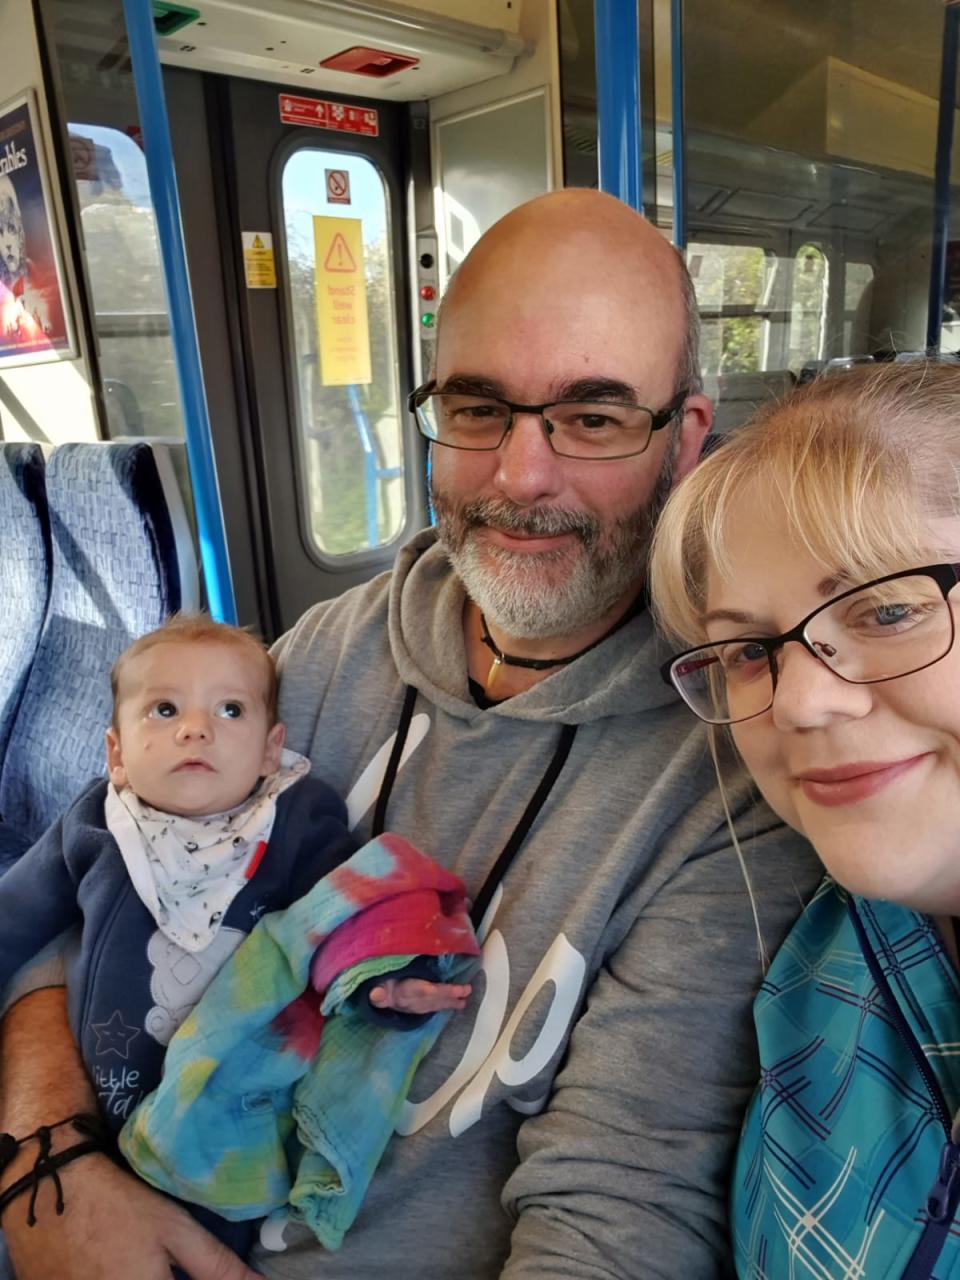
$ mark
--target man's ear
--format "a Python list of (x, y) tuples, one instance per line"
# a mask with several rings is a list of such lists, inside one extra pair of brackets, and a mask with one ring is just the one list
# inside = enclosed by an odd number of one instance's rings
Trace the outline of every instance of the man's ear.
[(280, 759), (285, 737), (285, 726), (281, 721), (272, 727), (267, 736), (263, 763), (260, 776), (266, 777), (276, 772), (280, 765)]
[(106, 730), (105, 738), (108, 773), (111, 782), (118, 792), (127, 785), (127, 776), (123, 765), (120, 739), (117, 730), (112, 726)]
[(684, 412), (679, 431), (673, 474), (674, 484), (679, 483), (693, 468), (699, 459), (705, 437), (709, 431), (713, 417), (713, 405), (707, 396), (701, 393), (696, 393), (687, 398), (684, 405)]

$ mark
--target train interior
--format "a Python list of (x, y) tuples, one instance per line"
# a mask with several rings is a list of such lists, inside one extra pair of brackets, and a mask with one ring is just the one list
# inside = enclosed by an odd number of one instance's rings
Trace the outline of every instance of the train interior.
[[(0, 519), (5, 577), (15, 585), (0, 623), (5, 666), (0, 694), (0, 832), (14, 850), (36, 835), (101, 757), (108, 663), (129, 640), (174, 610), (227, 599), (226, 613), (273, 639), (309, 607), (387, 568), (401, 543), (429, 519), (425, 452), (406, 407), (407, 393), (430, 374), (439, 300), (450, 275), (485, 228), (521, 201), (563, 185), (598, 186), (597, 15), (590, 0), (194, 0), (189, 5), (162, 0), (20, 0), (5, 7), (0, 73), (11, 109), (29, 110), (64, 318), (62, 340), (37, 358), (0, 343)], [(639, 0), (643, 211), (685, 251), (701, 309), (705, 381), (717, 404), (716, 430), (734, 430), (758, 403), (821, 371), (869, 358), (906, 359), (936, 343), (944, 353), (960, 349), (960, 255), (948, 237), (957, 63), (940, 0), (842, 0), (825, 8), (797, 0)], [(153, 26), (163, 95), (147, 102), (132, 31), (138, 12)], [(178, 291), (166, 221), (181, 228), (186, 288)], [(202, 376), (190, 380), (181, 323), (185, 303)], [(209, 474), (200, 469), (190, 432), (205, 434)], [(218, 570), (209, 553), (211, 527), (224, 543)]]

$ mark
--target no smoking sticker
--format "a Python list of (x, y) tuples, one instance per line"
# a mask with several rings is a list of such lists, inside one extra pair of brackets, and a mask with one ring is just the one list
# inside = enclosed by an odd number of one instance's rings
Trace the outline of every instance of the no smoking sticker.
[(328, 203), (349, 205), (351, 203), (349, 174), (345, 171), (337, 169), (325, 169), (327, 199)]

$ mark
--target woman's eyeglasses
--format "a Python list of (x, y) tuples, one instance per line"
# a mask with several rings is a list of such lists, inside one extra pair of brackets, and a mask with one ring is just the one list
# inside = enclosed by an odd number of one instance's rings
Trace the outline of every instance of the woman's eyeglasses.
[(693, 712), (708, 724), (734, 724), (757, 716), (772, 708), (778, 677), (779, 653), (787, 643), (797, 642), (841, 679), (857, 685), (898, 679), (935, 664), (951, 651), (955, 635), (954, 615), (947, 596), (960, 579), (960, 564), (939, 564), (891, 574), (846, 591), (810, 613), (790, 631), (774, 637), (745, 636), (704, 644), (676, 655), (660, 668), (664, 681), (673, 685)]

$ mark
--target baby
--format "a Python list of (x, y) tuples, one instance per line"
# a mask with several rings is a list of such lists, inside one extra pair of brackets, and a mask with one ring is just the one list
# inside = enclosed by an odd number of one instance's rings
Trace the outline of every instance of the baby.
[[(106, 732), (109, 779), (93, 781), (53, 827), (0, 880), (0, 995), (19, 968), (60, 932), (81, 922), (81, 943), (67, 971), (71, 1023), (109, 1128), (116, 1135), (139, 1102), (160, 1082), (166, 1045), (222, 966), (263, 914), (287, 908), (354, 852), (343, 803), (328, 785), (308, 777), (309, 761), (283, 748), (284, 727), (277, 719), (277, 683), (273, 662), (262, 645), (244, 630), (186, 614), (134, 642), (113, 666), (113, 722)], [(437, 983), (434, 959), (423, 956), (388, 979), (370, 979), (353, 997), (364, 1017), (401, 1029), (418, 1026), (433, 1011), (464, 1008), (470, 986)], [(250, 1229), (197, 1214), (241, 1254), (250, 1242)]]

